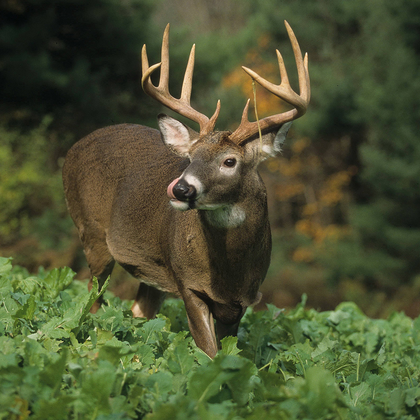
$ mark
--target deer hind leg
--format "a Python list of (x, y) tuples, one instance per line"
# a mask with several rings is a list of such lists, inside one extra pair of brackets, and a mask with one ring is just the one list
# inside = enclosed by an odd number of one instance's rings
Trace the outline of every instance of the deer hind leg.
[[(92, 288), (93, 284), (93, 276), (98, 279), (99, 290), (101, 290), (104, 283), (111, 273), (115, 264), (115, 261), (109, 252), (105, 240), (102, 241), (98, 240), (96, 241), (84, 242), (84, 251), (91, 273), (91, 277), (88, 286), (89, 292)], [(102, 295), (94, 304), (91, 309), (92, 314), (96, 312), (104, 301)]]
[(134, 317), (144, 317), (148, 319), (154, 318), (158, 312), (163, 301), (165, 297), (165, 292), (159, 290), (142, 282), (141, 282), (134, 302), (131, 309)]

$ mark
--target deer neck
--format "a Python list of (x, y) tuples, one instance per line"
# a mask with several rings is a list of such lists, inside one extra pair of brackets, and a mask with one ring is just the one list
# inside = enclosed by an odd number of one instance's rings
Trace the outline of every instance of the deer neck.
[(230, 205), (226, 205), (213, 210), (208, 210), (202, 211), (202, 218), (211, 226), (215, 228), (225, 229), (236, 228), (242, 225), (245, 221), (247, 217), (246, 211), (244, 207), (240, 204), (234, 204)]
[(256, 228), (260, 228), (267, 216), (267, 208), (265, 191), (261, 191), (258, 198), (254, 194), (250, 195), (243, 200), (239, 200), (233, 204), (227, 204), (212, 210), (197, 210), (202, 224), (210, 230), (241, 230), (245, 229), (251, 232)]

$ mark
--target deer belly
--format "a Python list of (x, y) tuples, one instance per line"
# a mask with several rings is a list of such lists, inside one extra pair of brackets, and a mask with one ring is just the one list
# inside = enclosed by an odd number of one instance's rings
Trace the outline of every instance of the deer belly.
[(163, 259), (158, 252), (153, 252), (153, 250), (132, 246), (128, 246), (127, 241), (123, 247), (107, 239), (108, 248), (115, 261), (119, 263), (129, 274), (150, 286), (154, 287), (159, 290), (171, 293), (178, 294), (177, 288)]
[(175, 294), (179, 294), (174, 284), (171, 280), (166, 269), (151, 266), (147, 263), (142, 265), (132, 265), (124, 263), (119, 262), (120, 265), (129, 273), (134, 277), (140, 280), (141, 282), (153, 287), (161, 291)]

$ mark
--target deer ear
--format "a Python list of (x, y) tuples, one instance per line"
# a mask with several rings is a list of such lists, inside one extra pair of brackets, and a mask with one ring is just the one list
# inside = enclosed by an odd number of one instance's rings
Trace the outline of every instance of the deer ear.
[(262, 161), (275, 156), (281, 152), (281, 147), (286, 139), (287, 134), (292, 124), (293, 123), (289, 122), (284, 124), (280, 127), (279, 131), (265, 134), (262, 137), (262, 148), (261, 143), (259, 136), (255, 137), (251, 142), (245, 143), (245, 149), (249, 151), (253, 157), (254, 161), (258, 163), (262, 162)]
[(260, 139), (261, 138), (257, 137), (250, 142), (244, 146), (251, 152), (253, 156), (257, 155), (256, 160), (258, 163), (267, 159), (267, 158), (276, 156), (277, 154), (281, 152), (281, 148), (286, 138), (288, 132), (291, 126), (292, 122), (288, 122), (281, 126), (277, 133), (273, 132), (268, 133), (262, 136), (262, 148), (261, 145)]
[(289, 130), (293, 122), (289, 122), (282, 125), (276, 134), (273, 140), (273, 134), (271, 134), (271, 138), (267, 134), (267, 141), (264, 142), (264, 137), (263, 140), (263, 150), (268, 156), (274, 156), (281, 152), (281, 147), (285, 141)]
[(158, 114), (158, 123), (164, 144), (173, 152), (179, 156), (184, 157), (188, 157), (190, 148), (198, 139), (198, 134), (196, 132), (177, 120), (164, 114)]

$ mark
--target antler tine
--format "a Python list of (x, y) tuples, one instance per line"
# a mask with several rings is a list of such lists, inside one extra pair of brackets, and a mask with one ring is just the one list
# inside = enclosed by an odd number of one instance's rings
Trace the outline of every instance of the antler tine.
[(300, 93), (300, 97), (305, 101), (306, 105), (304, 110), (304, 114), (306, 112), (307, 104), (306, 102), (309, 102), (310, 88), (309, 74), (308, 67), (308, 55), (306, 52), (303, 60), (300, 47), (294, 32), (291, 27), (287, 21), (285, 21), (285, 24), (292, 47), (294, 54), (297, 67), (298, 76)]
[(193, 74), (195, 59), (195, 44), (194, 44), (191, 49), (189, 58), (187, 66), (185, 73), (182, 87), (181, 92), (181, 101), (184, 101), (190, 104), (190, 101), (192, 89), (192, 84)]
[[(169, 92), (169, 23), (165, 29), (163, 37), (161, 55), (161, 62), (149, 67), (145, 44), (142, 51), (142, 78), (141, 82), (143, 90), (150, 96), (169, 108), (181, 115), (189, 119), (198, 123), (200, 127), (200, 135), (205, 135), (213, 131), (220, 109), (220, 101), (218, 102), (215, 113), (210, 119), (205, 115), (197, 111), (191, 107), (190, 102), (195, 54), (195, 45), (192, 46), (183, 82), (180, 99), (174, 98)], [(159, 83), (157, 87), (153, 85), (150, 79), (152, 73), (159, 67), (161, 68)]]
[(311, 94), (310, 84), (309, 71), (309, 62), (308, 53), (305, 53), (304, 62), (305, 74), (306, 78), (305, 82), (306, 81), (305, 85), (306, 87), (306, 91), (304, 90), (305, 91), (301, 94), (304, 98), (306, 94), (306, 100), (309, 105)]
[(221, 106), (221, 102), (222, 101), (218, 100), (215, 111), (211, 118), (209, 120), (208, 126), (208, 130), (206, 134), (214, 130), (215, 125), (220, 112)]
[(276, 50), (281, 80), (280, 84), (276, 85), (268, 81), (249, 68), (243, 66), (244, 71), (253, 79), (267, 90), (295, 107), (291, 110), (265, 118), (257, 122), (249, 122), (248, 117), (248, 112), (249, 100), (245, 107), (240, 125), (235, 132), (230, 135), (230, 139), (237, 143), (241, 143), (256, 134), (259, 130), (258, 125), (262, 131), (268, 131), (280, 126), (285, 123), (298, 118), (306, 113), (310, 98), (310, 84), (308, 68), (308, 54), (303, 58), (297, 39), (290, 25), (285, 20), (285, 24), (291, 43), (295, 58), (298, 73), (300, 94), (299, 95), (291, 88), (283, 58), (280, 52)]
[(283, 58), (279, 50), (277, 48), (276, 51), (278, 62), (281, 79), (281, 83), (288, 84), (289, 84), (289, 81), (286, 67), (285, 66)]
[(244, 108), (241, 120), (241, 124), (249, 122), (248, 117), (249, 109), (250, 99), (248, 99)]
[(161, 50), (161, 64), (160, 78), (158, 88), (161, 89), (169, 94), (169, 34), (170, 24), (167, 24), (164, 31)]

